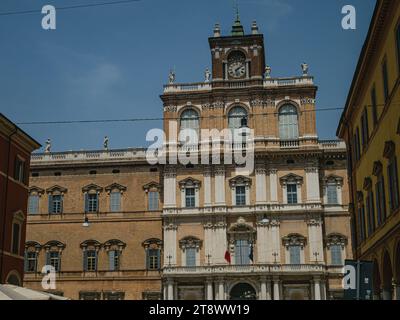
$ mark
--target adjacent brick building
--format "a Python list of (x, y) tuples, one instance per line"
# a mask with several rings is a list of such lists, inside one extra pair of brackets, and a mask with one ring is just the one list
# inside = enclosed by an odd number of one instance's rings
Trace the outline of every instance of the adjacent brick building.
[(23, 131), (11, 121), (0, 113), (0, 283), (8, 283), (18, 285), (22, 285), (23, 276), (24, 254), (24, 248), (26, 228), (26, 215), (28, 194), (29, 174), (29, 169), (31, 152), (40, 147), (40, 144)]

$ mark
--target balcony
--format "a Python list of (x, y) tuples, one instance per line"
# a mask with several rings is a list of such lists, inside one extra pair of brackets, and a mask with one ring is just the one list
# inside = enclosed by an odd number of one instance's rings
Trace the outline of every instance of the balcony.
[(300, 147), (300, 143), (299, 140), (282, 140), (281, 139), (280, 144), (281, 149), (298, 149)]
[(49, 153), (40, 153), (32, 154), (31, 159), (31, 166), (46, 164), (63, 164), (68, 163), (91, 162), (98, 161), (103, 162), (119, 160), (146, 160), (146, 148), (132, 148), (130, 149), (113, 150), (83, 151), (77, 151)]
[(344, 141), (340, 140), (320, 140), (319, 143), (320, 148), (322, 149), (335, 150), (346, 149), (346, 145)]
[(302, 76), (298, 77), (275, 78), (257, 79), (257, 78), (238, 80), (214, 80), (210, 82), (180, 83), (181, 84), (169, 84), (165, 85), (163, 90), (164, 94), (178, 93), (199, 92), (205, 92), (210, 91), (217, 88), (236, 89), (254, 87), (274, 88), (283, 87), (289, 87), (314, 86), (313, 77), (309, 76)]
[(187, 267), (177, 267), (165, 266), (163, 270), (163, 276), (192, 276), (229, 275), (233, 276), (238, 275), (242, 276), (251, 275), (298, 275), (321, 274), (327, 272), (326, 266), (321, 264), (286, 265), (284, 264), (262, 264), (258, 265), (217, 265), (209, 266)]
[(268, 78), (264, 80), (264, 87), (267, 88), (279, 87), (296, 86), (312, 86), (314, 85), (313, 81), (313, 77), (309, 76), (303, 76), (301, 77), (277, 78)]

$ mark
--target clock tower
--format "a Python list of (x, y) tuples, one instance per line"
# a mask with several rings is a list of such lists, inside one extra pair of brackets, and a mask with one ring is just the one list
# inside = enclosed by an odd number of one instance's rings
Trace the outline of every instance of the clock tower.
[(253, 22), (251, 29), (251, 34), (245, 35), (243, 25), (242, 27), (238, 13), (229, 36), (221, 36), (220, 26), (216, 24), (214, 29), (214, 33), (213, 37), (209, 38), (209, 43), (212, 55), (212, 73), (214, 82), (222, 82), (226, 80), (232, 81), (239, 80), (262, 80), (265, 67), (265, 56), (263, 35), (259, 34), (256, 22)]

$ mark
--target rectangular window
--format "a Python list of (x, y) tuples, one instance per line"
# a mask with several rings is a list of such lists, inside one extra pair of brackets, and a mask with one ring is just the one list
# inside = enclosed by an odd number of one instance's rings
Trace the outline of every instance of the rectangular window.
[(26, 252), (25, 261), (25, 271), (28, 272), (36, 272), (37, 268), (37, 253), (35, 252), (29, 251), (31, 252)]
[(13, 230), (12, 245), (12, 253), (17, 255), (19, 254), (20, 238), (20, 234), (21, 230), (20, 229), (21, 227), (19, 223), (13, 223), (13, 227), (12, 232)]
[(354, 139), (354, 148), (353, 146), (354, 153), (355, 159), (357, 163), (360, 159), (361, 154), (360, 143), (359, 128), (357, 127), (355, 132)]
[(366, 147), (369, 141), (369, 136), (368, 119), (368, 115), (367, 108), (365, 108), (362, 115), (361, 120), (361, 124), (362, 128), (361, 137), (363, 149)]
[(236, 186), (235, 192), (236, 198), (236, 205), (238, 206), (242, 206), (246, 205), (246, 191), (245, 186)]
[(159, 193), (156, 191), (150, 191), (148, 194), (148, 205), (149, 211), (154, 211), (159, 210)]
[(372, 109), (373, 121), (374, 127), (377, 124), (378, 120), (377, 103), (376, 94), (376, 90), (374, 86), (371, 91), (371, 101)]
[(341, 245), (333, 245), (330, 247), (331, 255), (331, 261), (332, 265), (338, 266), (342, 266), (343, 264), (342, 252), (342, 248)]
[(121, 194), (118, 190), (117, 192), (111, 192), (110, 195), (110, 211), (113, 212), (120, 212), (121, 210)]
[(295, 246), (289, 246), (290, 262), (290, 264), (296, 265), (300, 265), (301, 263), (300, 255), (301, 249), (301, 247), (299, 246)]
[(391, 211), (395, 211), (399, 206), (399, 195), (398, 178), (397, 161), (396, 157), (393, 157), (390, 161), (388, 166), (387, 169), (388, 176), (389, 192), (389, 197), (390, 207)]
[(376, 198), (377, 214), (378, 222), (378, 226), (380, 226), (386, 219), (386, 198), (385, 194), (384, 177), (380, 175), (377, 182), (375, 186)]
[(17, 157), (15, 161), (14, 179), (19, 182), (24, 183), (25, 181), (25, 161), (24, 161)]
[(387, 60), (385, 59), (382, 64), (382, 70), (383, 84), (385, 103), (386, 103), (389, 97), (389, 82), (388, 75)]
[(63, 203), (63, 196), (61, 195), (53, 195), (49, 194), (49, 213), (54, 214), (58, 214), (62, 213)]
[(186, 208), (194, 208), (195, 206), (195, 189), (193, 188), (186, 188), (185, 191), (185, 204)]
[(367, 215), (368, 223), (368, 235), (370, 235), (374, 232), (376, 227), (375, 220), (375, 212), (374, 203), (373, 192), (371, 191), (369, 191), (366, 200)]
[(298, 203), (297, 194), (297, 184), (287, 184), (287, 203), (290, 204), (296, 204)]
[(333, 205), (338, 204), (337, 188), (336, 184), (328, 184), (326, 188), (327, 196), (327, 203)]
[(97, 254), (96, 250), (86, 250), (85, 252), (84, 250), (85, 267), (85, 271), (96, 271), (97, 269)]
[(236, 265), (249, 265), (250, 263), (250, 245), (248, 241), (246, 240), (236, 240), (235, 247), (235, 261)]
[(109, 260), (109, 269), (110, 271), (114, 271), (119, 270), (120, 256), (120, 251), (116, 250), (111, 250), (108, 252)]
[(39, 195), (30, 195), (28, 199), (28, 214), (37, 214), (39, 211)]
[(85, 212), (98, 212), (98, 194), (85, 194)]
[(49, 259), (50, 265), (54, 267), (55, 271), (58, 272), (60, 271), (60, 255), (58, 251), (50, 251), (49, 254)]
[(185, 249), (186, 253), (186, 266), (191, 267), (197, 266), (196, 265), (196, 248), (187, 248)]
[(150, 270), (156, 270), (160, 269), (160, 250), (158, 249), (148, 249), (147, 252), (147, 268)]

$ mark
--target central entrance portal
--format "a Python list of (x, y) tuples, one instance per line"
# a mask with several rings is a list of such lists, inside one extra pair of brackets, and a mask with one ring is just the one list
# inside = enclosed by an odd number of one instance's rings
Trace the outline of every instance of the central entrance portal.
[(230, 300), (256, 300), (256, 292), (254, 288), (250, 284), (246, 283), (241, 283), (237, 284), (231, 289), (230, 294)]

